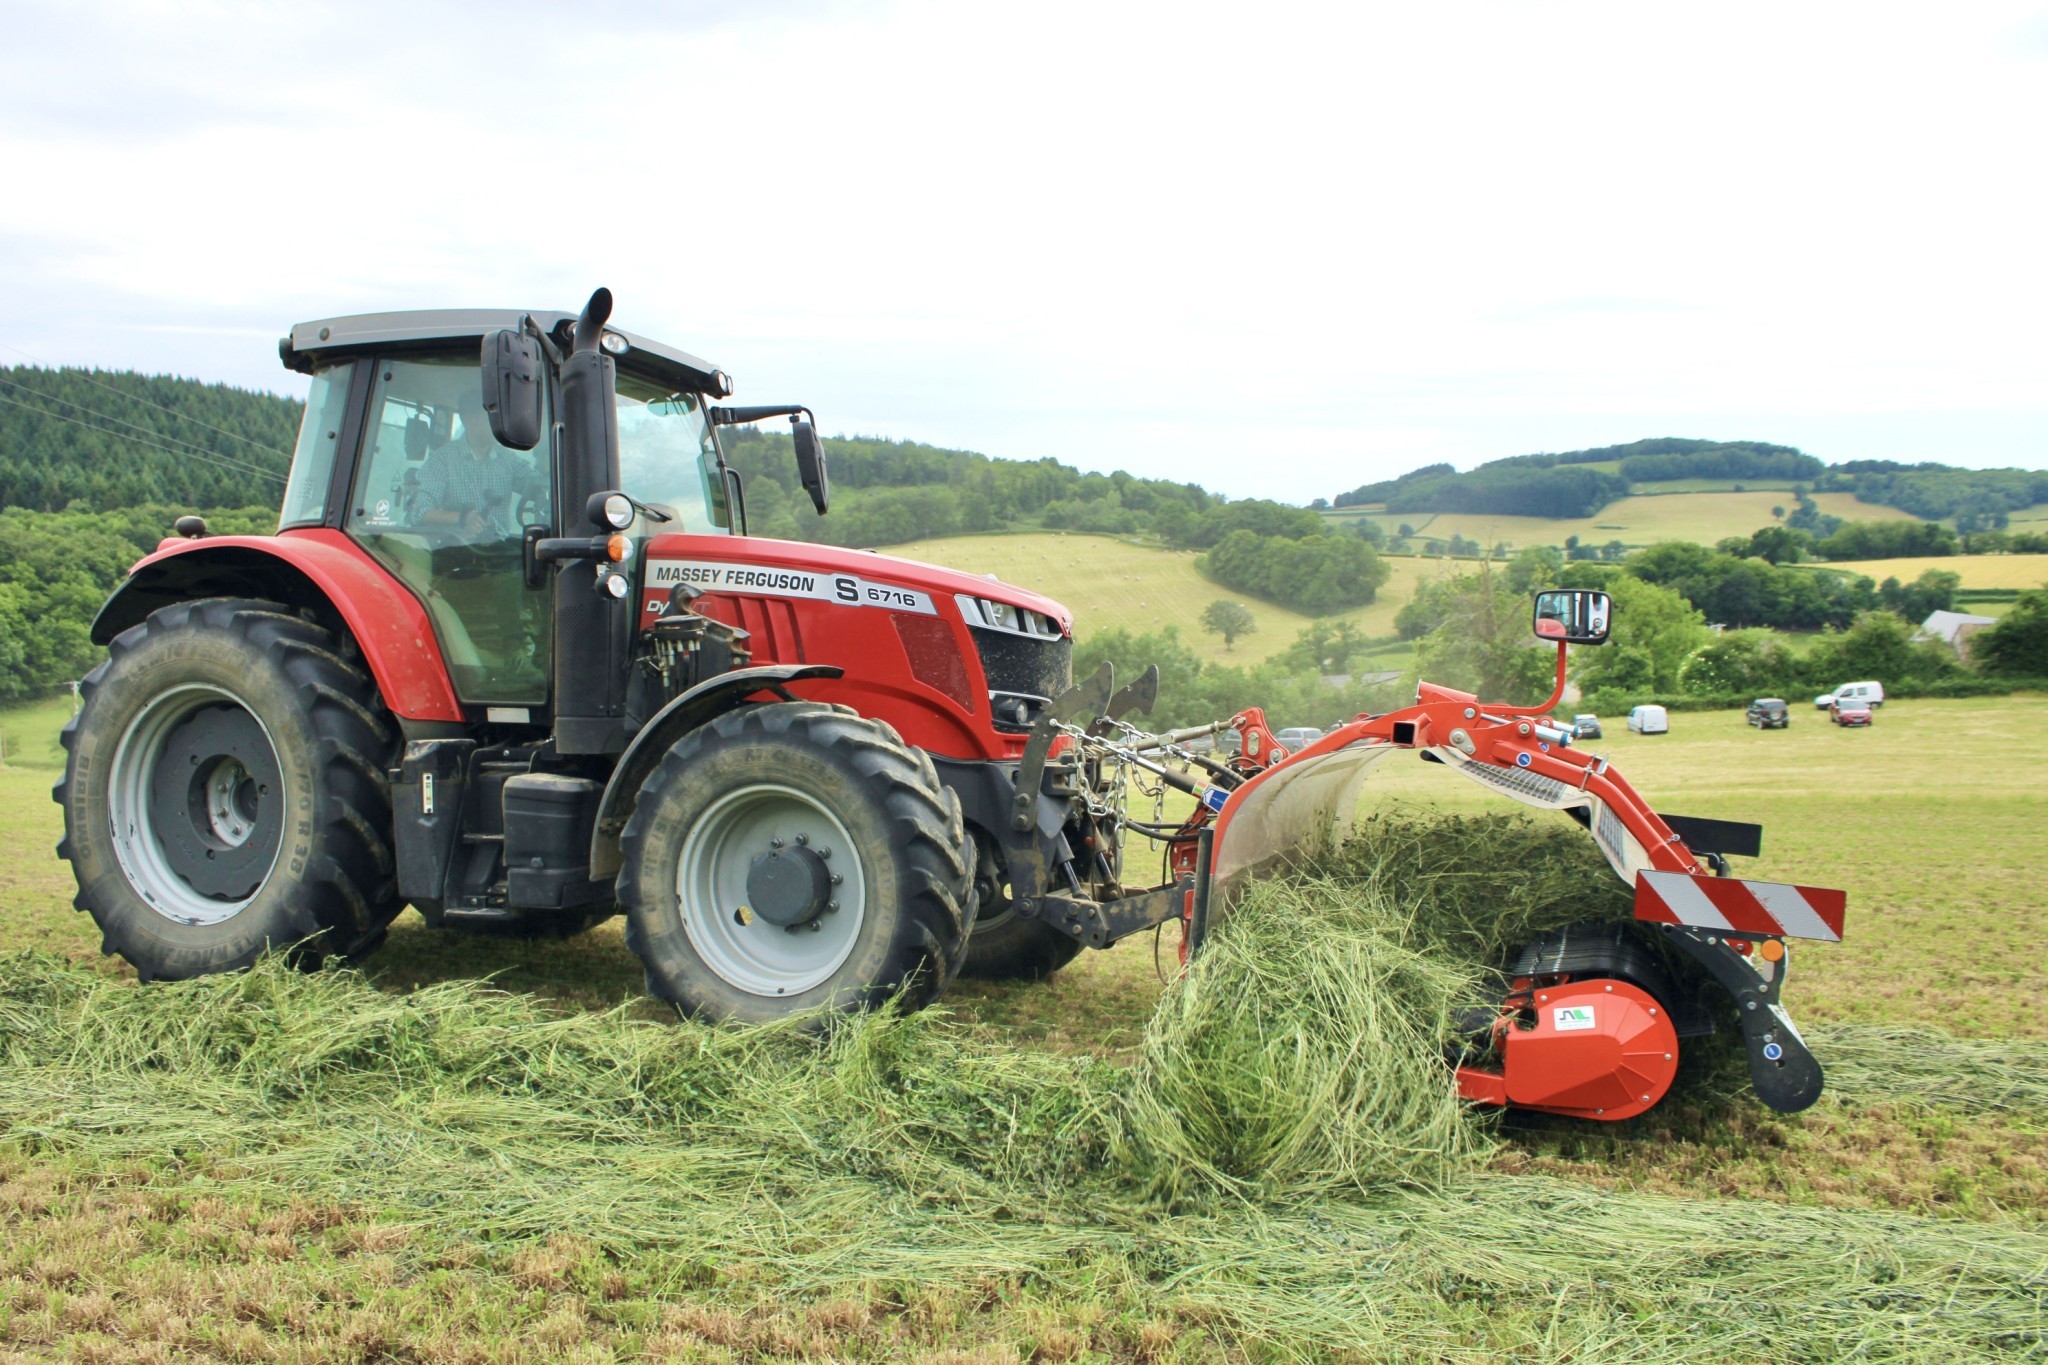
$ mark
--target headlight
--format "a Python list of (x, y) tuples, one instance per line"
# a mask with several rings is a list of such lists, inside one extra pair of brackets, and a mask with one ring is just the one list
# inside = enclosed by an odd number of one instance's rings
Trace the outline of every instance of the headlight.
[(956, 600), (968, 624), (1043, 639), (1059, 639), (1062, 634), (1059, 624), (1047, 615), (998, 600), (956, 594)]
[(630, 526), (635, 517), (635, 509), (631, 501), (625, 494), (613, 493), (605, 498), (603, 506), (603, 515), (605, 522), (615, 530), (623, 530)]
[(615, 332), (607, 331), (601, 335), (600, 345), (603, 351), (614, 356), (624, 355), (630, 348), (629, 344), (624, 336)]

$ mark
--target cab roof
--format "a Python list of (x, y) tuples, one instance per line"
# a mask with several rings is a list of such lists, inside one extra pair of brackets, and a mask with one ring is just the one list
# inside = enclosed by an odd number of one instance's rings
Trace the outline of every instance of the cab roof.
[[(358, 314), (299, 323), (279, 343), (280, 358), (288, 369), (308, 374), (327, 360), (365, 349), (423, 349), (449, 342), (481, 343), (483, 336), (502, 328), (519, 328), (526, 317), (564, 349), (577, 314), (552, 310), (450, 309)], [(609, 325), (604, 331), (625, 341), (627, 350), (616, 354), (620, 364), (629, 371), (672, 385), (678, 391), (704, 392), (723, 397), (732, 392), (730, 377), (709, 362), (670, 346)]]

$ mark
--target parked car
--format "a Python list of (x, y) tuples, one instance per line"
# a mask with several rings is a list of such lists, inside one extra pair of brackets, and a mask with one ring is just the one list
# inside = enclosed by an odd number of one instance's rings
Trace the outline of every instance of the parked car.
[(1748, 724), (1760, 729), (1779, 728), (1789, 728), (1789, 707), (1784, 699), (1769, 697), (1752, 700), (1746, 712), (1746, 720)]
[(1634, 707), (1627, 718), (1627, 727), (1630, 731), (1646, 735), (1669, 733), (1668, 712), (1662, 705), (1647, 704)]
[(1291, 752), (1298, 752), (1309, 744), (1323, 737), (1325, 731), (1312, 727), (1290, 727), (1278, 731), (1275, 737), (1277, 741)]
[(1575, 714), (1569, 727), (1575, 738), (1584, 739), (1598, 739), (1603, 737), (1600, 719), (1597, 715), (1590, 713)]
[(1868, 727), (1872, 724), (1873, 716), (1872, 709), (1869, 704), (1859, 700), (1838, 700), (1831, 708), (1831, 722), (1845, 727), (1852, 726)]
[(1815, 697), (1816, 709), (1828, 709), (1838, 700), (1848, 700), (1862, 702), (1874, 707), (1882, 706), (1885, 699), (1883, 684), (1875, 681), (1864, 681), (1843, 684), (1830, 692)]

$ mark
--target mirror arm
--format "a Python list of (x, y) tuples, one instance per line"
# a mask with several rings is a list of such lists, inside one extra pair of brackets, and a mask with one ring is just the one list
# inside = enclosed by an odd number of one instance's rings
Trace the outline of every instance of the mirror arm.
[(1540, 705), (1515, 707), (1487, 707), (1489, 712), (1506, 715), (1535, 715), (1549, 713), (1561, 704), (1566, 687), (1568, 651), (1569, 644), (1560, 640), (1557, 644), (1557, 660), (1554, 687), (1551, 696)]
[(796, 405), (764, 405), (766, 406), (713, 407), (709, 409), (710, 419), (714, 426), (741, 425), (780, 416), (809, 415), (809, 409)]

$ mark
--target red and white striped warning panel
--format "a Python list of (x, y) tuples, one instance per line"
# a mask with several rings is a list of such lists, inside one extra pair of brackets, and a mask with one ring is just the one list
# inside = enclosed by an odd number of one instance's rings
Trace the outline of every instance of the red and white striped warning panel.
[(1840, 941), (1845, 914), (1847, 893), (1836, 890), (1670, 872), (1646, 870), (1638, 875), (1635, 903), (1636, 919), (1730, 932)]

